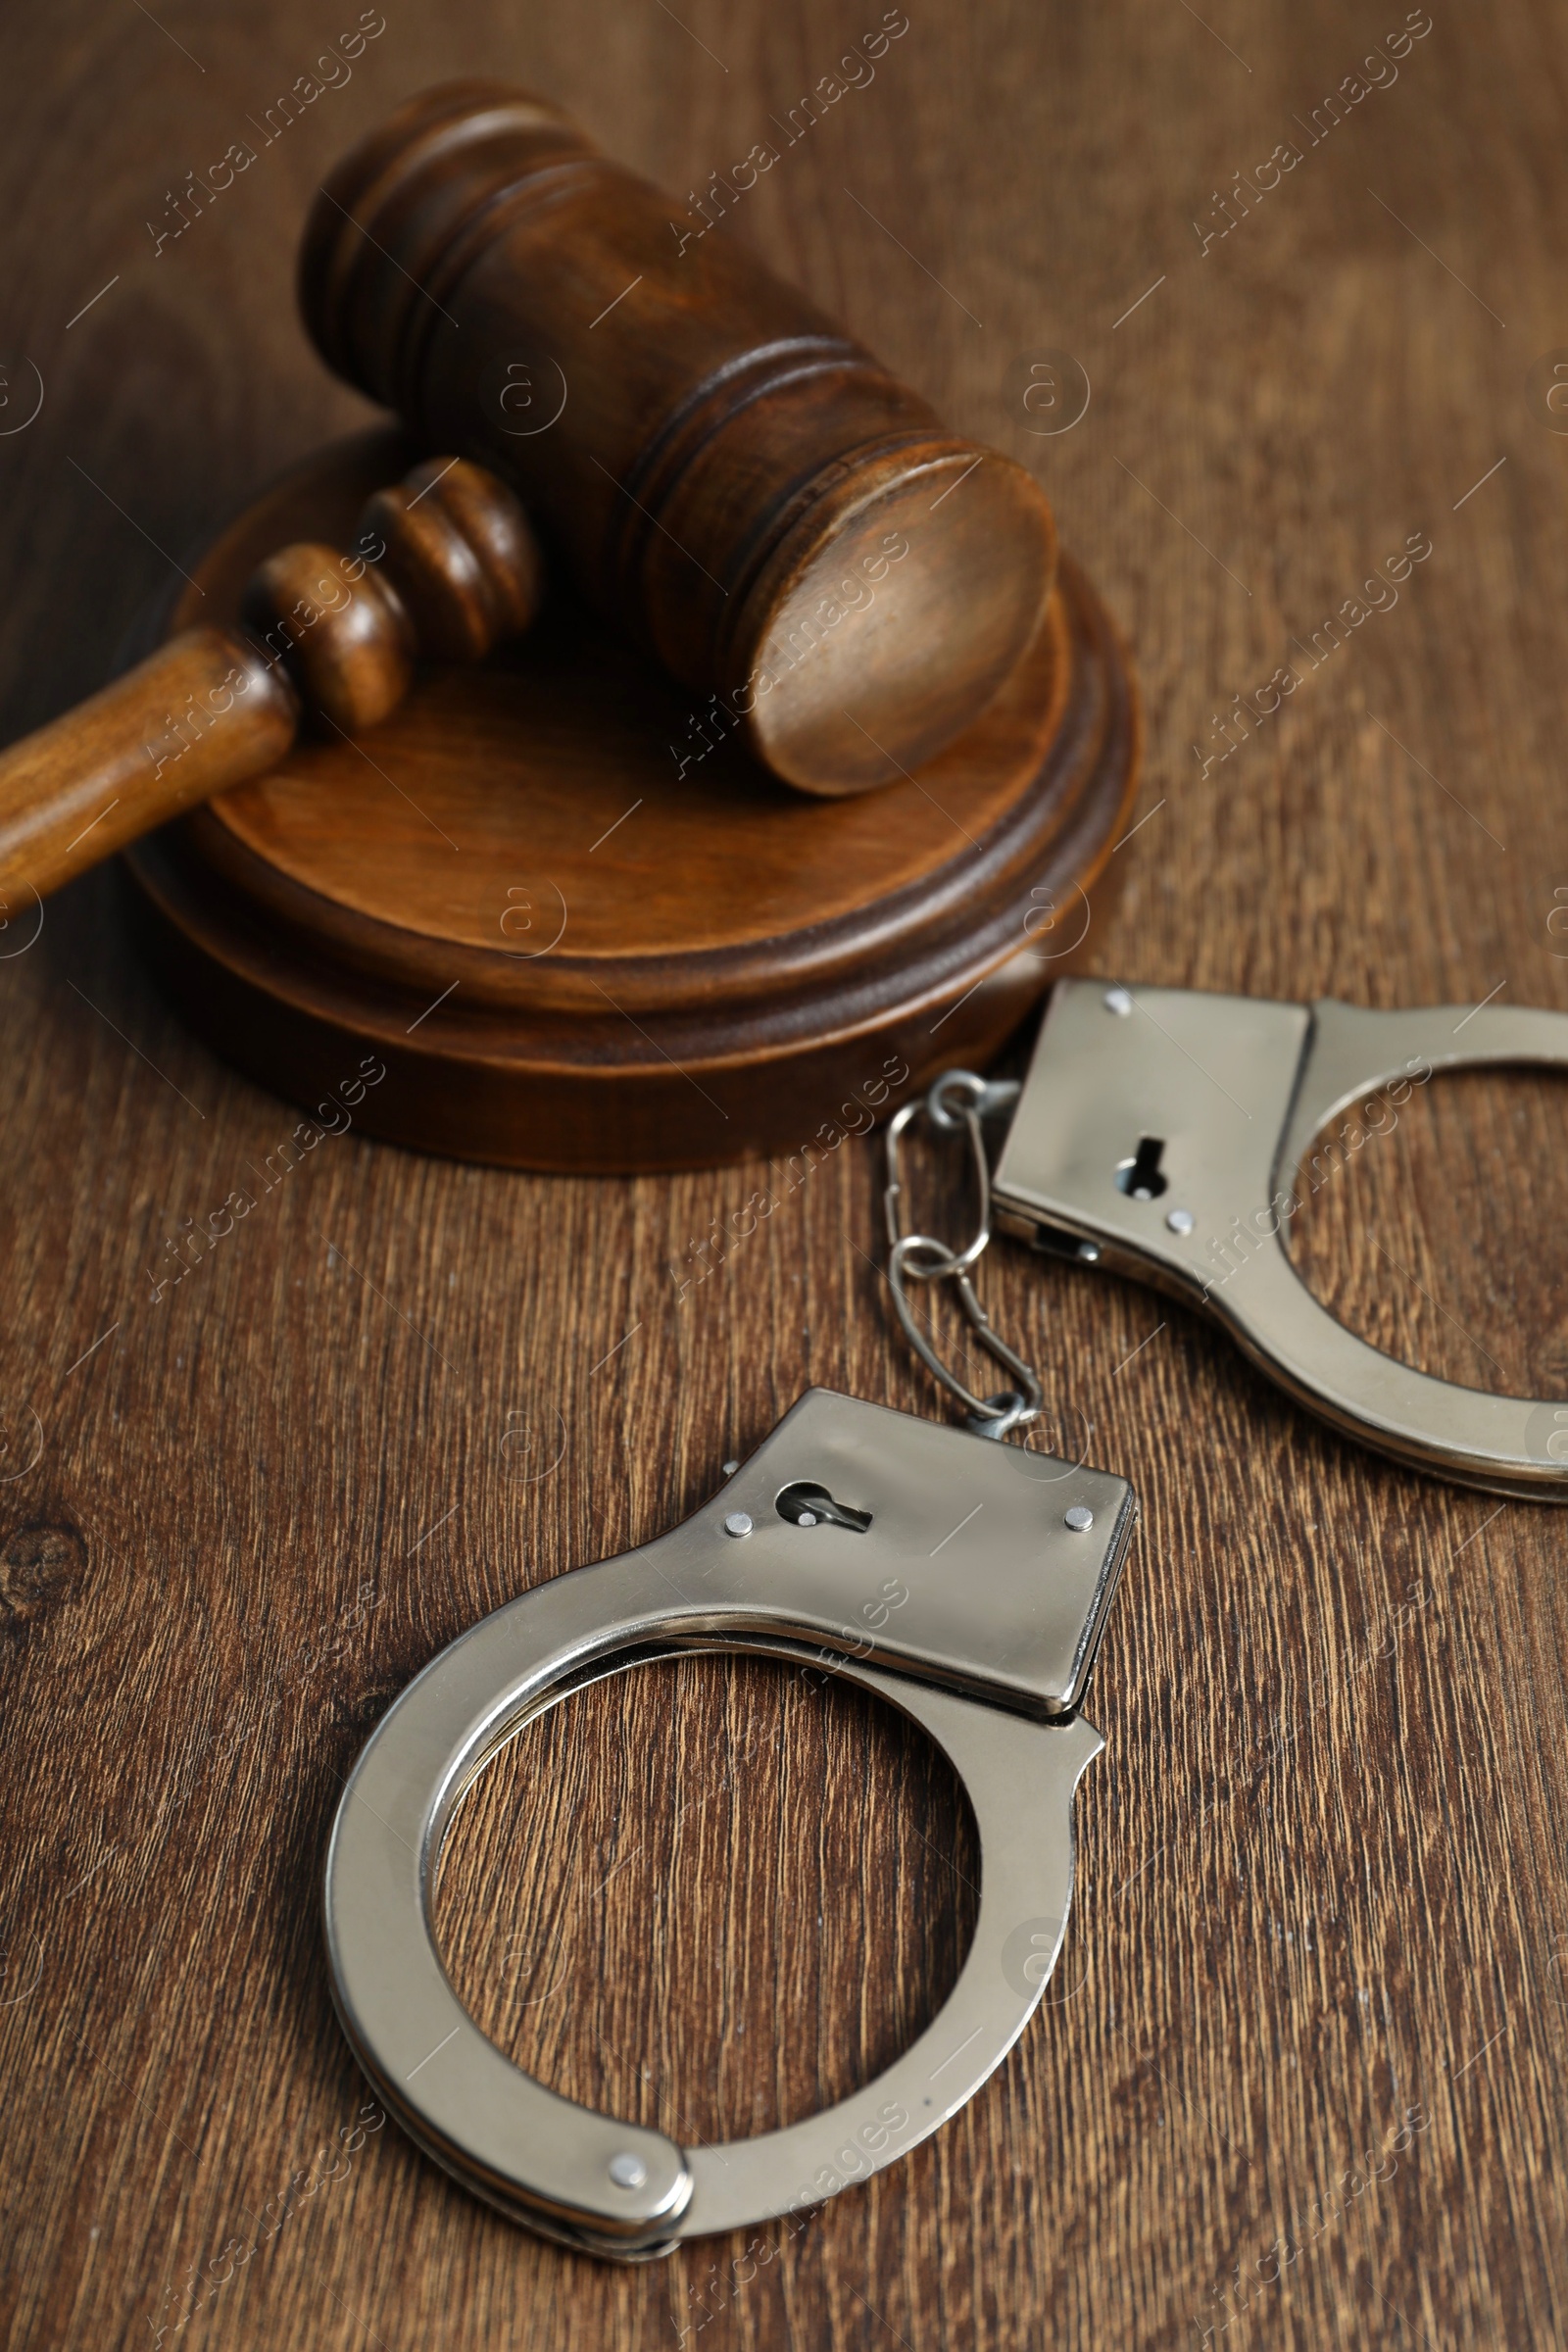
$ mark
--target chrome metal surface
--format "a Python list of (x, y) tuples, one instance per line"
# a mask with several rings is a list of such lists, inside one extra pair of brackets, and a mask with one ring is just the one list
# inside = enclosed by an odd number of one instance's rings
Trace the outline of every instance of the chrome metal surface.
[[(497, 1611), (438, 1655), (398, 1699), (364, 1749), (337, 1810), (324, 1876), (325, 1932), (337, 2013), (363, 2066), (411, 2135), (458, 2179), (510, 2215), (588, 2252), (643, 2261), (695, 2234), (734, 2228), (820, 2201), (898, 2159), (965, 2103), (1024, 2030), (1060, 1949), (1070, 1898), (1072, 1789), (1102, 1741), (1076, 1712), (1137, 1514), (1127, 1482), (822, 1391), (808, 1392), (713, 1501), (670, 1535), (624, 1555), (558, 1577)], [(973, 1806), (983, 1849), (979, 1921), (961, 1976), (936, 2020), (879, 2080), (825, 2113), (757, 2138), (688, 2152), (668, 2137), (575, 2106), (511, 2065), (464, 2012), (442, 1967), (429, 1913), (443, 1843), (460, 1800), (504, 1742), (573, 1689), (638, 1663), (695, 1648), (757, 1651), (862, 1685), (917, 1722), (952, 1760)], [(777, 1498), (808, 1484), (865, 1525), (781, 1517)], [(747, 1544), (727, 1536), (737, 1500), (754, 1524)], [(1093, 1534), (1065, 1526), (1067, 1510), (1093, 1513)]]
[[(1342, 1429), (1403, 1461), (1469, 1485), (1532, 1498), (1568, 1499), (1568, 1401), (1500, 1397), (1437, 1379), (1391, 1359), (1352, 1334), (1314, 1298), (1290, 1262), (1283, 1230), (1299, 1205), (1298, 1180), (1323, 1128), (1352, 1105), (1380, 1095), (1394, 1107), (1436, 1071), (1486, 1063), (1568, 1066), (1568, 1015), (1541, 1009), (1458, 1006), (1377, 1012), (1326, 1000), (1309, 1006), (1166, 989), (1106, 990), (1102, 982), (1058, 981), (992, 1186), (998, 1210), (1067, 1246), (1099, 1245), (1103, 1265), (1152, 1280), (1214, 1313), (1264, 1371)], [(1173, 1193), (1191, 1223), (1166, 1206)]]

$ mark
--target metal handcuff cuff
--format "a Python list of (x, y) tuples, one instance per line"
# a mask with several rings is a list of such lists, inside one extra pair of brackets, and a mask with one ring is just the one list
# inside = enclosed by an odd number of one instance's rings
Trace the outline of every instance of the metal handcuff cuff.
[[(348, 2039), (388, 2108), (435, 2161), (510, 2216), (585, 2252), (636, 2261), (669, 2252), (679, 2241), (812, 2206), (905, 2155), (962, 2106), (1002, 2062), (1035, 2010), (1063, 1939), (1071, 1889), (1071, 1794), (1102, 1740), (1077, 1711), (1138, 1512), (1126, 1480), (819, 1389), (801, 1398), (714, 1500), (668, 1536), (532, 1589), (458, 1638), (401, 1694), (364, 1748), (339, 1804), (325, 1867), (325, 1928), (334, 2000)], [(462, 1798), (505, 1741), (572, 1690), (636, 1664), (697, 1650), (761, 1653), (860, 1685), (915, 1721), (945, 1754), (966, 1789), (982, 1843), (979, 1916), (960, 1976), (935, 2020), (879, 2079), (829, 2110), (759, 2137), (686, 2150), (665, 2134), (594, 2112), (555, 2093), (510, 2062), (466, 2013), (443, 1968), (430, 1908), (443, 1843)]]
[[(1268, 1376), (1342, 1430), (1400, 1461), (1457, 1482), (1534, 1500), (1568, 1500), (1568, 1402), (1491, 1396), (1409, 1368), (1355, 1337), (1314, 1298), (1291, 1262), (1285, 1240), (1309, 1158), (1313, 1182), (1346, 1160), (1345, 1135), (1313, 1150), (1330, 1121), (1361, 1103), (1350, 1152), (1367, 1140), (1374, 1102), (1391, 1112), (1439, 1070), (1489, 1064), (1568, 1066), (1568, 1014), (1538, 1008), (1449, 1006), (1379, 1011), (1325, 1000), (1309, 1005), (1067, 978), (1057, 983), (1022, 1086), (950, 1072), (891, 1122), (889, 1214), (894, 1298), (908, 1338), (933, 1371), (966, 1407), (970, 1427), (994, 1435), (1036, 1417), (1042, 1398), (1033, 1375), (989, 1327), (969, 1275), (996, 1220), (1045, 1250), (1140, 1278), (1214, 1315)], [(898, 1147), (906, 1122), (924, 1106), (940, 1127), (968, 1126), (981, 1191), (981, 1231), (962, 1254), (900, 1229)], [(998, 1398), (979, 1398), (940, 1361), (916, 1323), (906, 1284), (951, 1278), (980, 1341), (1020, 1385)], [(993, 1173), (981, 1122), (1011, 1105), (1012, 1117)]]

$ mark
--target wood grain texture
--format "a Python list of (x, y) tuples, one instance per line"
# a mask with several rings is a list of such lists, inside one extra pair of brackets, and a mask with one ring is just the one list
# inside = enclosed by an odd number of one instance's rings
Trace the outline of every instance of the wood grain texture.
[[(766, 1170), (590, 1183), (481, 1172), (341, 1137), (316, 1151), (153, 1306), (172, 1242), (275, 1157), (296, 1117), (198, 1048), (148, 988), (102, 875), (4, 932), (0, 1159), (4, 1855), (4, 2327), (24, 2346), (147, 2344), (183, 2314), (185, 2281), (271, 2234), (167, 2345), (616, 2348), (668, 2346), (703, 2308), (709, 2347), (1175, 2347), (1198, 2340), (1237, 2268), (1253, 2280), (1236, 2337), (1272, 2348), (1553, 2345), (1568, 2335), (1568, 1771), (1563, 1518), (1411, 1477), (1317, 1429), (1192, 1318), (1138, 1290), (996, 1249), (984, 1296), (1142, 1494), (1145, 1518), (1089, 1703), (1109, 1743), (1080, 1790), (1078, 1899), (1053, 2002), (984, 2095), (917, 2156), (750, 2257), (732, 2240), (621, 2275), (534, 2243), (458, 2191), (385, 2128), (311, 2198), (277, 2199), (367, 2100), (327, 2004), (315, 1889), (336, 1789), (370, 1721), (439, 1643), (527, 1583), (663, 1530), (813, 1378), (929, 1412), (881, 1304), (871, 1149), (851, 1144), (729, 1243)], [(1148, 815), (1102, 966), (1136, 980), (1376, 1002), (1568, 1002), (1561, 906), (1565, 445), (1541, 426), (1531, 370), (1568, 343), (1561, 265), (1543, 229), (1563, 201), (1564, 31), (1525, 0), (1435, 28), (1313, 145), (1313, 111), (1401, 17), (1314, 0), (1288, 18), (1005, 5), (933, 11), (770, 172), (732, 224), (967, 431), (1028, 462), (1136, 645), (1151, 713)], [(409, 90), (455, 73), (499, 73), (551, 91), (616, 153), (677, 189), (743, 154), (861, 26), (813, 0), (756, 11), (611, 6), (401, 14), (286, 131), (248, 131), (340, 27), (294, 0), (224, 16), (71, 5), (4, 28), (7, 401), (45, 397), (35, 423), (2, 441), (5, 723), (18, 733), (92, 689), (167, 566), (276, 466), (365, 414), (308, 359), (288, 307), (293, 234), (332, 156)], [(955, 1960), (966, 1846), (952, 1793), (869, 1708), (794, 1724), (764, 1680), (693, 1665), (576, 1701), (472, 1801), (442, 1898), (468, 1992), (498, 2027), (542, 1931), (574, 1969), (562, 2016), (514, 2026), (558, 2080), (719, 2121), (843, 2083), (929, 2012)], [(1465, 1326), (1514, 1385), (1561, 1394), (1566, 1208), (1560, 1087), (1490, 1079), (1441, 1082), (1317, 1203), (1303, 1262), (1357, 1326), (1473, 1378)], [(1094, 379), (1089, 416), (1060, 438), (1028, 438), (1018, 362), (1065, 348)], [(247, 136), (257, 160), (153, 259), (166, 192)], [(1413, 533), (1434, 552), (1311, 668), (1315, 633)], [(1297, 2221), (1420, 2102), (1426, 2125), (1337, 2220)], [(1302, 157), (1223, 238), (1213, 197), (1290, 139)], [(1227, 759), (1211, 723), (1287, 664), (1300, 682)], [(1293, 2230), (1301, 2251), (1271, 2285), (1269, 2247)]]

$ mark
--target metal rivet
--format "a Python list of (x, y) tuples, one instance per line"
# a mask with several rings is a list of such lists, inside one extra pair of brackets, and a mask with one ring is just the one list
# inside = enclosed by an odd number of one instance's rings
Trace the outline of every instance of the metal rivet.
[(1133, 1000), (1130, 994), (1125, 988), (1117, 986), (1106, 991), (1102, 1000), (1104, 1008), (1116, 1015), (1125, 1016), (1130, 1014), (1133, 1008)]
[(1184, 1236), (1191, 1234), (1194, 1230), (1195, 1220), (1193, 1213), (1183, 1208), (1173, 1208), (1167, 1214), (1165, 1222), (1173, 1233)]
[(1086, 1533), (1092, 1529), (1094, 1524), (1094, 1514), (1087, 1505), (1078, 1504), (1070, 1507), (1064, 1514), (1064, 1523), (1068, 1529), (1075, 1533)]
[(740, 1467), (738, 1459), (726, 1461), (722, 1466), (722, 1473), (727, 1478), (733, 1475)]
[(611, 2159), (608, 2170), (611, 2180), (618, 2187), (628, 2190), (640, 2189), (646, 2184), (648, 2177), (647, 2167), (637, 2155), (629, 2151), (622, 2151)]
[(726, 1534), (734, 1538), (748, 1538), (754, 1531), (754, 1523), (749, 1513), (738, 1511), (727, 1515), (723, 1523)]
[(1078, 1255), (1081, 1262), (1088, 1263), (1098, 1263), (1102, 1254), (1099, 1245), (1089, 1241), (1080, 1241), (1078, 1249)]

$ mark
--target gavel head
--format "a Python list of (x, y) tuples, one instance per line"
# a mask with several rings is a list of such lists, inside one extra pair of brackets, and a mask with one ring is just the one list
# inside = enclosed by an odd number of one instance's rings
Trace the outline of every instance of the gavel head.
[(524, 92), (466, 82), (417, 97), (342, 162), (313, 207), (301, 260), (301, 306), (323, 356), (352, 382), (398, 411), (426, 444), (477, 458), (519, 491), (592, 602), (632, 629), (695, 694), (694, 719), (740, 724), (757, 758), (808, 792), (842, 795), (885, 782), (936, 756), (981, 714), (1036, 636), (1053, 584), (1056, 541), (1050, 507), (1031, 477), (1005, 458), (950, 434), (927, 404), (718, 226), (723, 180), (695, 212), (600, 155), (561, 112)]

